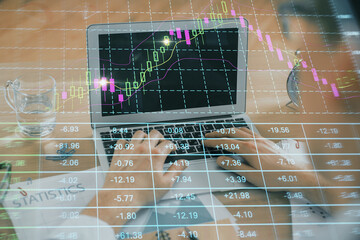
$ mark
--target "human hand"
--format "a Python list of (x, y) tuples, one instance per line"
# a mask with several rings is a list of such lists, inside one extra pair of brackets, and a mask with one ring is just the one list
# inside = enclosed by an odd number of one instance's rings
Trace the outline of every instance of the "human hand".
[(264, 180), (268, 190), (279, 191), (284, 191), (289, 190), (293, 187), (308, 186), (317, 186), (316, 176), (315, 176), (311, 162), (297, 159), (296, 156), (291, 156), (273, 142), (264, 138), (257, 134), (246, 128), (232, 128), (206, 134), (205, 146), (209, 147), (213, 147), (226, 150), (237, 154), (243, 157), (246, 161), (244, 164), (230, 156), (220, 156), (217, 160), (218, 165), (225, 169), (236, 171), (237, 174), (246, 177), (247, 181), (259, 187), (264, 187)]
[[(301, 198), (305, 197), (313, 203), (322, 204), (333, 203), (336, 205), (322, 208), (329, 213), (335, 213), (342, 209), (335, 204), (351, 203), (352, 199), (342, 197), (344, 190), (337, 187), (324, 190), (318, 188), (323, 187), (336, 186), (336, 183), (332, 175), (317, 170), (309, 158), (299, 155), (292, 155), (287, 153), (273, 142), (245, 128), (236, 129), (232, 128), (206, 134), (204, 144), (209, 147), (217, 147), (221, 146), (229, 151), (242, 156), (246, 161), (244, 164), (230, 156), (220, 156), (217, 160), (218, 165), (226, 169), (233, 170), (238, 174), (245, 177), (247, 181), (259, 187), (263, 188), (269, 191), (286, 191), (285, 197), (289, 199), (294, 198)], [(265, 188), (264, 181), (267, 187)]]
[[(169, 153), (176, 149), (175, 145), (171, 142), (167, 140), (156, 130), (152, 130), (148, 135), (142, 131), (137, 131), (129, 143), (124, 140), (120, 140), (116, 143), (113, 158), (102, 188), (98, 193), (98, 199), (94, 198), (89, 206), (109, 207), (110, 206), (125, 206), (130, 207), (121, 209), (105, 208), (99, 213), (99, 217), (111, 225), (119, 225), (129, 219), (122, 216), (131, 216), (139, 207), (158, 200), (172, 187), (173, 183), (172, 178), (179, 176), (186, 167), (183, 161), (179, 160), (176, 164), (172, 164), (165, 173), (163, 169), (165, 160)], [(95, 214), (85, 209), (82, 214), (93, 215)], [(162, 190), (158, 189), (165, 188)]]
[[(154, 197), (153, 188), (159, 189), (162, 188), (171, 188), (173, 184), (172, 178), (179, 176), (186, 167), (181, 160), (171, 166), (165, 173), (163, 169), (166, 158), (177, 147), (171, 141), (165, 140), (161, 133), (156, 130), (152, 130), (149, 134), (149, 136), (142, 131), (137, 131), (130, 142), (126, 142), (125, 140), (119, 140), (117, 143), (117, 148), (114, 153), (114, 156), (109, 169), (109, 173), (107, 174), (103, 188), (113, 189), (126, 188), (131, 189), (137, 197), (136, 201), (134, 195), (134, 203), (139, 206), (141, 206), (154, 201)], [(167, 191), (156, 191), (156, 199), (159, 200)], [(148, 190), (134, 190), (139, 188)]]

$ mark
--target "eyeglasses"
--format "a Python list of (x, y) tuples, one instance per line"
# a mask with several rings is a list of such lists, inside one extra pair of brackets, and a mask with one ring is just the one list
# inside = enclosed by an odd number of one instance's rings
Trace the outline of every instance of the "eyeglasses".
[(11, 175), (11, 170), (12, 166), (11, 163), (7, 162), (1, 162), (0, 165), (0, 173), (4, 175), (0, 183), (0, 203), (4, 201), (6, 195), (10, 185)]

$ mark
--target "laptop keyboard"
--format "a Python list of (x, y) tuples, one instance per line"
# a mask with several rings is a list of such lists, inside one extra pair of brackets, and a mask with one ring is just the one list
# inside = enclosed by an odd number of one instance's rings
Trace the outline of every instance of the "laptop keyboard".
[[(244, 119), (242, 118), (232, 118), (228, 119), (201, 122), (193, 124), (177, 124), (169, 125), (171, 124), (153, 126), (149, 125), (149, 131), (156, 129), (163, 135), (165, 139), (172, 141), (177, 146), (177, 150), (171, 153), (166, 159), (166, 163), (175, 161), (181, 159), (192, 160), (196, 159), (216, 157), (225, 154), (225, 150), (204, 147), (202, 143), (206, 133), (212, 132), (220, 129), (237, 127), (235, 128), (245, 127), (249, 128)], [(148, 133), (147, 127), (139, 127), (137, 128), (127, 128), (115, 132), (113, 131), (102, 132), (100, 133), (107, 157), (109, 162), (111, 162), (115, 144), (120, 139), (131, 140), (132, 136), (136, 131), (141, 130)]]

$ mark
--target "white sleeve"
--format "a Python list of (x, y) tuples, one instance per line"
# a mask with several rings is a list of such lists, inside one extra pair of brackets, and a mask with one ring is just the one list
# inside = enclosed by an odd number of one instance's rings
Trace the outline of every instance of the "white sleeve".
[(114, 231), (112, 227), (105, 222), (95, 217), (84, 215), (79, 215), (79, 218), (64, 221), (61, 225), (59, 225), (57, 229), (53, 230), (50, 235), (43, 239), (51, 240), (70, 239), (77, 239), (86, 240), (99, 239), (114, 240), (116, 239)]

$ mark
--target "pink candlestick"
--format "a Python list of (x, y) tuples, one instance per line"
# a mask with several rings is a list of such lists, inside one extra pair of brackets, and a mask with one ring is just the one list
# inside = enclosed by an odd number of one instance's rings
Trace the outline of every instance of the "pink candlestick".
[(243, 16), (241, 16), (239, 17), (240, 21), (241, 27), (245, 28), (246, 27), (245, 22)]
[(181, 29), (180, 28), (176, 28), (177, 38), (182, 39)]
[(333, 92), (333, 94), (335, 97), (339, 97), (340, 95), (338, 90), (336, 86), (336, 84), (330, 84)]
[(283, 57), (281, 50), (278, 48), (276, 49), (279, 60), (279, 61), (283, 61), (284, 60)]
[(186, 42), (187, 45), (191, 45), (190, 35), (189, 30), (185, 30), (185, 34)]
[(101, 78), (102, 91), (107, 91), (107, 79), (104, 77)]
[(123, 102), (124, 101), (124, 97), (123, 94), (119, 94), (118, 96), (119, 102)]
[(293, 64), (289, 61), (288, 60), (288, 65), (289, 69), (293, 69)]
[(317, 83), (319, 80), (319, 76), (318, 78), (317, 72), (315, 68), (312, 68), (311, 70), (313, 74), (314, 79)]
[(271, 39), (269, 35), (265, 35), (268, 45), (269, 50), (272, 52), (274, 51)]
[(302, 64), (303, 68), (307, 68), (307, 64), (306, 61), (302, 61)]
[(94, 79), (94, 87), (95, 89), (99, 88), (99, 79)]
[(110, 92), (113, 92), (111, 93), (115, 92), (115, 88), (114, 79), (111, 78), (109, 81), (110, 81)]

